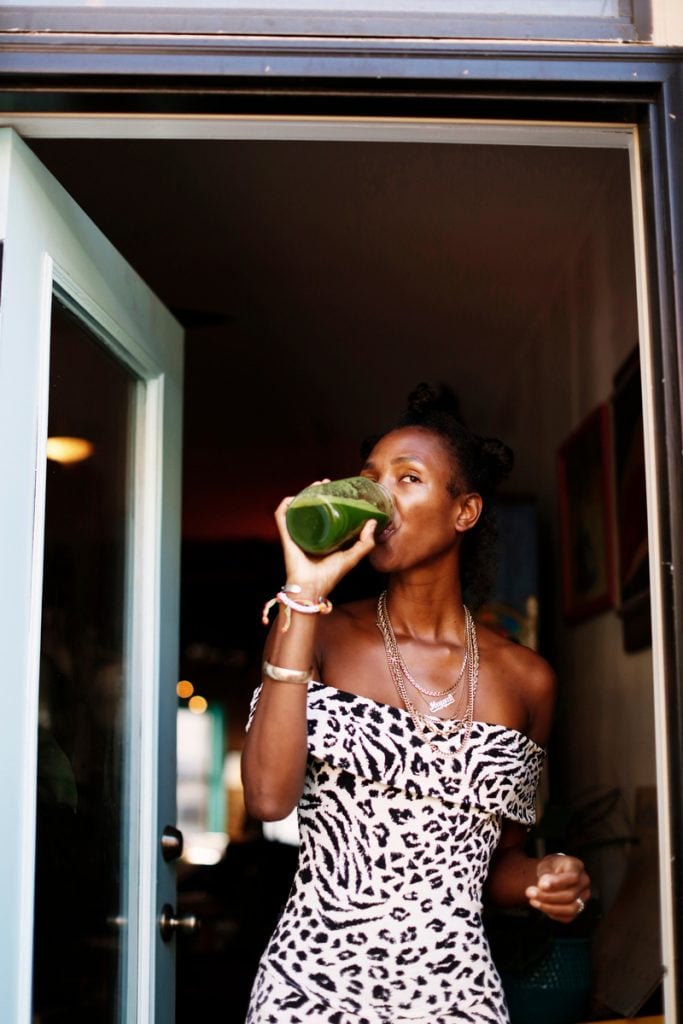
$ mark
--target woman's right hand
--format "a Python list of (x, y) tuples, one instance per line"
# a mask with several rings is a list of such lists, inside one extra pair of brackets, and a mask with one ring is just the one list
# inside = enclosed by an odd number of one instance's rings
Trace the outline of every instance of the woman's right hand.
[[(251, 814), (262, 820), (277, 820), (287, 815), (297, 803), (303, 790), (308, 753), (306, 686), (290, 685), (266, 679), (245, 742), (242, 759), (245, 802)], [(283, 548), (288, 585), (296, 584), (302, 589), (295, 597), (315, 602), (327, 596), (342, 577), (375, 546), (376, 520), (366, 522), (356, 543), (347, 549), (319, 557), (307, 555), (290, 538), (286, 524), (286, 511), (293, 498), (289, 497), (280, 502), (275, 514)], [(312, 670), (320, 678), (316, 655), (317, 616), (295, 613), (279, 629), (273, 624), (266, 643), (265, 658), (278, 667), (304, 671)]]
[[(302, 588), (302, 596), (308, 598), (327, 597), (341, 579), (373, 549), (376, 543), (375, 535), (377, 520), (371, 520), (366, 522), (356, 542), (350, 547), (322, 556), (311, 556), (298, 547), (289, 535), (286, 523), (286, 512), (294, 497), (285, 497), (276, 510), (275, 517), (282, 545), (286, 570), (286, 583), (297, 584)], [(316, 484), (330, 481), (316, 481)]]

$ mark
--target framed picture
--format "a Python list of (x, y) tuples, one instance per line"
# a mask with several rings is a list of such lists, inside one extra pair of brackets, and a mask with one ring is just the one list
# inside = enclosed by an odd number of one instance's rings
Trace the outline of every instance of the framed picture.
[(618, 560), (619, 613), (622, 620), (624, 647), (627, 652), (635, 652), (651, 645), (649, 566), (643, 422), (639, 353), (637, 346), (615, 376), (612, 404), (615, 495)]
[(477, 619), (503, 637), (536, 650), (538, 646), (540, 573), (539, 568), (539, 535), (537, 503), (533, 497), (500, 495), (496, 504), (496, 517), (498, 522), (497, 573), (490, 599), (477, 611)]
[(608, 404), (600, 404), (561, 446), (558, 455), (559, 490), (564, 614), (569, 621), (578, 622), (615, 605), (615, 556), (614, 552), (610, 412)]

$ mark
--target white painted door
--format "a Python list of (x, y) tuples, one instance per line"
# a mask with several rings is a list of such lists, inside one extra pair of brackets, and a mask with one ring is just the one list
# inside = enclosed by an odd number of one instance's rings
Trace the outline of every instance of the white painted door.
[(159, 922), (163, 906), (175, 906), (174, 864), (162, 856), (161, 832), (175, 821), (175, 735), (180, 503), (182, 332), (178, 324), (109, 242), (11, 129), (0, 130), (0, 235), (3, 245), (0, 339), (0, 635), (3, 704), (0, 719), (0, 820), (2, 827), (0, 906), (0, 1018), (13, 1024), (76, 1022), (142, 1024), (173, 1021), (173, 941), (162, 941)]

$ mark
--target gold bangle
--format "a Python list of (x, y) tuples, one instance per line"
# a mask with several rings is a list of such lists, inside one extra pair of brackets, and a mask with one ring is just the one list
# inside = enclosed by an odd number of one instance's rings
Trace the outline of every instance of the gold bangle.
[(313, 669), (305, 670), (299, 670), (286, 668), (274, 665), (265, 659), (262, 666), (263, 674), (273, 680), (279, 682), (301, 684), (307, 684), (312, 679), (313, 673)]

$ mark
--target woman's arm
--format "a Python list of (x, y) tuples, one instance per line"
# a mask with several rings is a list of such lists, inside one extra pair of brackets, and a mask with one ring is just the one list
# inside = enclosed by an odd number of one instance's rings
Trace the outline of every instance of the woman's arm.
[[(307, 685), (298, 683), (282, 683), (263, 677), (263, 685), (242, 753), (242, 771), (245, 805), (249, 814), (262, 821), (278, 820), (287, 816), (297, 803), (302, 791), (307, 757)], [(284, 613), (281, 609), (269, 635), (264, 654), (265, 659), (278, 667), (305, 670), (314, 667), (314, 649), (317, 630), (317, 616), (292, 613), (290, 628), (283, 635)], [(311, 593), (310, 599), (314, 600), (321, 595)]]
[(555, 920), (565, 923), (573, 921), (582, 908), (579, 899), (585, 903), (590, 897), (590, 881), (582, 863), (578, 858), (553, 853), (541, 859), (527, 856), (523, 848), (526, 832), (526, 827), (510, 822), (505, 824), (499, 845), (493, 857), (487, 884), (487, 894), (492, 902), (502, 907), (519, 907), (527, 903)]
[[(242, 774), (246, 807), (249, 813), (260, 820), (277, 820), (286, 816), (296, 805), (303, 789), (307, 755), (307, 684), (275, 681), (264, 675), (262, 691), (246, 739), (242, 757)], [(321, 558), (310, 558), (293, 543), (287, 531), (285, 517), (291, 497), (280, 503), (275, 515), (284, 553), (287, 585), (296, 584), (301, 588), (295, 599), (316, 601), (327, 596), (340, 579), (374, 547), (375, 520), (366, 524), (352, 548)], [(319, 615), (291, 612), (290, 627), (284, 632), (285, 613), (282, 607), (269, 635), (264, 656), (273, 666), (293, 670), (317, 670), (315, 654)]]
[[(590, 880), (579, 858), (554, 853), (543, 858), (529, 857), (524, 850), (526, 827), (512, 822), (505, 822), (500, 841), (492, 860), (487, 883), (487, 893), (492, 902), (504, 907), (518, 907), (528, 904), (560, 922), (569, 923), (582, 911), (582, 906), (590, 897)], [(535, 657), (531, 666), (525, 657), (523, 685), (531, 712), (528, 733), (538, 745), (545, 747), (549, 737), (555, 698), (556, 682), (554, 674), (545, 661)]]

